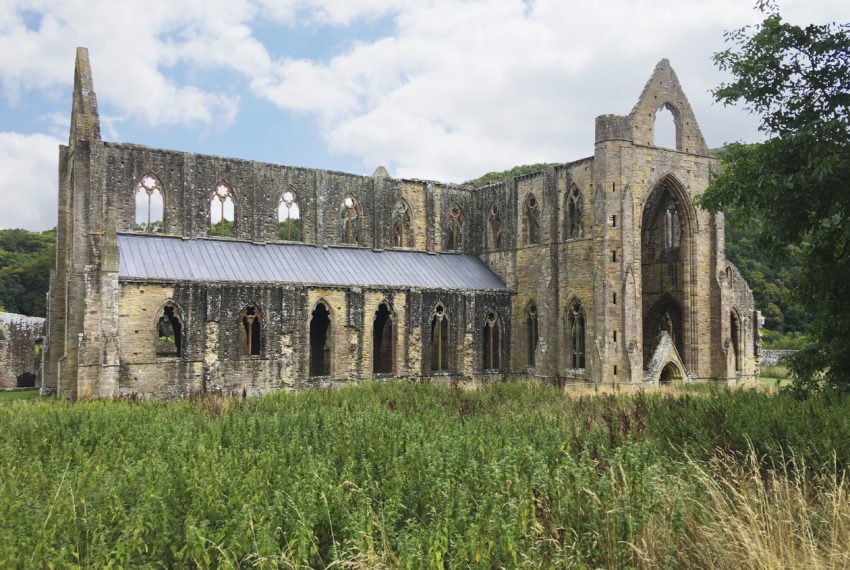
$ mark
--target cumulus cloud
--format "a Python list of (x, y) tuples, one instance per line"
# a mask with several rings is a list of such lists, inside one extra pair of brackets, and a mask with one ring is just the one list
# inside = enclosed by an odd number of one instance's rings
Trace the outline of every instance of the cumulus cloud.
[[(255, 91), (284, 109), (314, 112), (319, 118), (331, 150), (361, 157), (365, 168), (386, 163), (394, 175), (463, 180), (489, 170), (526, 162), (571, 160), (592, 154), (594, 116), (605, 113), (628, 114), (656, 62), (665, 56), (672, 60), (711, 145), (756, 136), (754, 120), (738, 111), (713, 107), (709, 91), (722, 79), (709, 60), (712, 53), (723, 48), (722, 31), (759, 21), (750, 4), (734, 0), (655, 0), (648, 2), (613, 0), (604, 4), (586, 1), (539, 0), (531, 3), (519, 0), (429, 0), (406, 5), (396, 15), (393, 35), (357, 45), (328, 61), (284, 60), (273, 63), (271, 74), (253, 82)], [(786, 3), (787, 15), (809, 21), (848, 11), (836, 1)]]
[[(603, 4), (586, 0), (356, 0), (63, 0), (8, 0), (0, 3), (0, 95), (12, 107), (31, 93), (68, 94), (75, 46), (89, 46), (105, 135), (115, 139), (120, 124), (175, 125), (201, 133), (237, 122), (240, 105), (260, 97), (281, 110), (313, 117), (330, 153), (358, 157), (365, 173), (382, 163), (396, 176), (460, 181), (520, 163), (573, 160), (592, 154), (594, 116), (606, 113), (628, 114), (656, 62), (665, 56), (673, 62), (711, 147), (736, 139), (752, 140), (758, 136), (753, 118), (713, 104), (709, 91), (723, 79), (709, 60), (712, 53), (723, 48), (722, 31), (760, 20), (750, 3), (737, 0), (611, 0)], [(49, 110), (35, 129), (49, 134), (1, 134), (0, 149), (5, 187), (10, 188), (8, 164), (27, 174), (27, 181), (15, 173), (14, 188), (24, 184), (49, 205), (45, 215), (5, 208), (3, 225), (30, 223), (35, 227), (51, 226), (55, 215), (56, 146), (67, 131), (67, 119)], [(293, 58), (267, 44), (270, 31), (286, 35), (290, 30), (351, 27), (355, 39), (359, 22), (385, 17), (390, 30), (380, 37), (344, 43), (330, 56)], [(850, 21), (850, 7), (845, 0), (786, 0), (780, 3), (784, 17), (800, 22)], [(237, 80), (216, 82), (223, 75)]]
[(46, 230), (56, 226), (58, 175), (58, 147), (63, 141), (48, 134), (23, 134), (11, 132), (0, 132), (0, 186), (4, 200), (4, 207), (0, 209), (0, 228), (25, 228), (33, 230)]

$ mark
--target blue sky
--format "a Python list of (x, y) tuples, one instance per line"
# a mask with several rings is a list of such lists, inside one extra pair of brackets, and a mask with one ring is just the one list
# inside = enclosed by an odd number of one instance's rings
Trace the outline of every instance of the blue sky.
[[(105, 139), (158, 147), (367, 174), (383, 163), (392, 175), (459, 182), (521, 163), (572, 160), (593, 154), (594, 116), (606, 113), (628, 114), (658, 59), (669, 57), (681, 80), (710, 146), (734, 140), (758, 140), (756, 122), (742, 111), (713, 104), (708, 91), (724, 79), (709, 60), (713, 52), (723, 48), (722, 31), (759, 21), (749, 0), (611, 0), (604, 3), (581, 0), (347, 0), (150, 0), (142, 3), (129, 0), (0, 0), (0, 182), (6, 205), (0, 212), (0, 227), (51, 228), (56, 222), (57, 146), (67, 140), (75, 46), (88, 46)], [(784, 0), (779, 7), (794, 22), (850, 21), (850, 7), (845, 0)]]

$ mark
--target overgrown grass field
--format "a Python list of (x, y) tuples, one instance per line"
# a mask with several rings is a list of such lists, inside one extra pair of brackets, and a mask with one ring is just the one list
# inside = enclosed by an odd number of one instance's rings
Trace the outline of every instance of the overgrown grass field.
[(752, 391), (709, 390), (625, 395), (578, 395), (538, 384), (507, 383), (467, 392), (446, 386), (398, 382), (248, 399), (206, 398), (180, 402), (66, 402), (38, 400), (6, 402), (0, 414), (0, 567), (371, 567), (433, 568), (494, 567), (849, 567), (850, 512), (845, 479), (850, 461), (850, 401), (814, 399), (804, 401)]

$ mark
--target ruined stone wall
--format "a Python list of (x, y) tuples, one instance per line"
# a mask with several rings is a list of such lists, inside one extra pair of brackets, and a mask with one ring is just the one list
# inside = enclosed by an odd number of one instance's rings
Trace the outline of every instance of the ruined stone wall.
[(410, 242), (403, 246), (418, 250), (442, 251), (444, 244), (450, 206), (457, 203), (464, 211), (462, 251), (468, 253), (477, 252), (479, 245), (471, 215), (474, 205), (473, 190), (425, 181), (401, 180), (279, 165), (165, 150), (129, 144), (102, 143), (104, 157), (104, 188), (108, 208), (115, 212), (117, 231), (133, 231), (135, 216), (134, 189), (145, 174), (154, 174), (161, 183), (164, 196), (163, 233), (193, 238), (210, 236), (210, 197), (220, 181), (232, 186), (234, 197), (234, 230), (236, 238), (260, 242), (278, 240), (278, 209), (283, 193), (289, 191), (295, 193), (300, 213), (303, 243), (335, 245), (344, 243), (344, 230), (340, 212), (343, 201), (349, 195), (357, 200), (362, 215), (358, 221), (354, 245), (383, 249), (392, 247), (393, 210), (402, 199), (410, 208)]
[(0, 390), (29, 387), (33, 388), (41, 386), (40, 372), (42, 356), (42, 343), (45, 333), (45, 319), (37, 317), (32, 317), (11, 313), (0, 313)]
[[(694, 199), (705, 190), (716, 162), (707, 148), (686, 97), (666, 59), (659, 63), (630, 115), (597, 117), (594, 156), (483, 187), (391, 178), (383, 167), (367, 176), (101, 142), (87, 53), (78, 50), (70, 144), (60, 149), (57, 260), (49, 295), (50, 331), (45, 368), (46, 387), (68, 397), (128, 394), (183, 396), (196, 392), (259, 393), (280, 389), (344, 383), (374, 376), (373, 329), (376, 310), (384, 301), (391, 308), (393, 327), (392, 376), (492, 380), (510, 375), (555, 381), (644, 382), (646, 312), (666, 293), (681, 306), (681, 354), (668, 342), (667, 354), (691, 377), (735, 381), (754, 374), (758, 349), (758, 315), (745, 282), (724, 258), (723, 217), (694, 208)], [(278, 208), (285, 192), (294, 194), (300, 212), (301, 242), (382, 249), (398, 247), (443, 254), (477, 255), (506, 285), (508, 290), (487, 292), (347, 287), (319, 289), (305, 284), (257, 283), (252, 284), (120, 282), (116, 233), (134, 231), (136, 185), (148, 173), (160, 182), (164, 198), (163, 233), (190, 239), (230, 239), (211, 235), (211, 194), (221, 182), (233, 189), (235, 239), (262, 243), (279, 240)], [(647, 263), (644, 247), (650, 230), (660, 231), (658, 219), (645, 221), (648, 202), (663, 187), (679, 205), (677, 221), (683, 228), (675, 288), (669, 288), (671, 265)], [(329, 372), (310, 377), (310, 327), (312, 311), (323, 302), (330, 312)], [(156, 322), (165, 303), (172, 303), (181, 313), (183, 350), (179, 356), (158, 356)], [(438, 306), (448, 321), (446, 370), (433, 372), (432, 322)], [(573, 367), (568, 310), (579, 306), (585, 322), (585, 366)], [(486, 315), (498, 315), (500, 369), (488, 372), (483, 359)], [(262, 341), (257, 354), (244, 354), (241, 314), (250, 305), (259, 317)], [(661, 107), (672, 111), (676, 129), (675, 149), (655, 146), (655, 118)], [(527, 308), (536, 306), (537, 344), (531, 351)], [(580, 206), (580, 231), (569, 221), (571, 195)], [(451, 239), (453, 214), (461, 222), (455, 239)], [(740, 347), (737, 366), (730, 347)], [(741, 329), (732, 335), (732, 314)], [(350, 210), (342, 209), (347, 197), (354, 201)]]
[[(484, 319), (487, 310), (496, 310), (505, 324), (511, 322), (508, 292), (481, 292), (451, 293), (413, 290), (308, 288), (283, 285), (230, 286), (214, 284), (177, 284), (122, 282), (120, 296), (120, 372), (118, 393), (151, 396), (184, 397), (194, 393), (215, 392), (256, 395), (281, 389), (337, 384), (377, 377), (373, 370), (372, 340), (375, 314), (379, 303), (388, 302), (393, 312), (394, 377), (433, 376), (430, 367), (430, 323), (436, 303), (442, 303), (449, 317), (450, 367), (443, 376), (470, 378), (482, 374), (483, 364), (479, 358)], [(325, 303), (331, 313), (331, 375), (310, 378), (310, 315), (318, 303)], [(182, 323), (182, 350), (180, 356), (157, 357), (157, 323), (166, 302), (177, 306)], [(262, 321), (262, 339), (260, 355), (246, 356), (241, 349), (241, 312), (249, 302), (258, 308)], [(503, 331), (505, 351), (510, 338), (510, 326)]]

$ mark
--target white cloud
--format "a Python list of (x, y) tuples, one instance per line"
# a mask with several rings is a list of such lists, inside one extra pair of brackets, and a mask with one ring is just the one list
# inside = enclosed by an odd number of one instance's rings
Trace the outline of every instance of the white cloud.
[(11, 132), (0, 132), (0, 193), (4, 198), (4, 204), (0, 212), (0, 228), (25, 228), (33, 230), (45, 230), (56, 226), (58, 175), (58, 146), (65, 141), (46, 134), (23, 134)]
[[(70, 92), (74, 47), (89, 46), (105, 136), (117, 138), (116, 124), (176, 125), (208, 132), (235, 122), (240, 105), (257, 95), (285, 111), (313, 114), (331, 152), (359, 157), (365, 173), (384, 163), (393, 175), (460, 181), (520, 163), (575, 160), (593, 153), (594, 116), (605, 113), (628, 114), (657, 60), (668, 56), (678, 73), (710, 145), (757, 137), (754, 120), (740, 111), (713, 105), (709, 90), (723, 80), (710, 61), (711, 54), (724, 47), (721, 32), (760, 20), (749, 3), (738, 0), (611, 0), (607, 2), (548, 0), (245, 0), (0, 0), (0, 92), (10, 106), (36, 91), (51, 96)], [(68, 117), (49, 110), (34, 129), (51, 134), (0, 134), (0, 156), (4, 188), (26, 187), (31, 200), (12, 215), (5, 209), (0, 225), (52, 226), (55, 218), (57, 145), (67, 132)], [(373, 40), (348, 43), (331, 58), (274, 58), (258, 33), (259, 26), (286, 34), (291, 29), (350, 26), (379, 17), (392, 17), (391, 33)], [(782, 14), (794, 22), (849, 21), (850, 5), (844, 0), (785, 0)], [(242, 79), (218, 85), (210, 81), (223, 71)], [(40, 16), (39, 25), (28, 28), (23, 14)]]
[[(545, 0), (529, 3), (518, 0), (430, 0), (407, 4), (397, 12), (392, 36), (356, 45), (326, 62), (315, 60), (284, 60), (273, 63), (272, 74), (253, 81), (255, 91), (284, 109), (315, 112), (332, 151), (360, 156), (365, 170), (385, 163), (394, 175), (462, 181), (486, 171), (528, 162), (573, 160), (593, 153), (594, 116), (606, 113), (628, 114), (658, 59), (671, 58), (711, 145), (756, 136), (754, 120), (738, 111), (713, 105), (709, 91), (723, 79), (710, 62), (711, 54), (724, 47), (721, 32), (760, 20), (750, 3), (733, 0), (612, 0), (608, 2)], [(831, 0), (804, 2), (784, 2), (783, 11), (791, 20), (821, 21), (849, 11), (843, 4)]]

